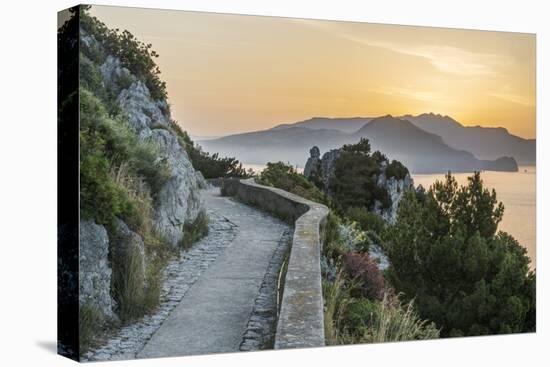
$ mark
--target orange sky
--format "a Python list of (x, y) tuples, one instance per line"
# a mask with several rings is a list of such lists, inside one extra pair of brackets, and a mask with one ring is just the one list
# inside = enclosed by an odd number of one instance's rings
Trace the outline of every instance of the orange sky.
[(293, 122), (316, 116), (330, 117), (396, 115), (432, 112), (450, 115), (465, 125), (502, 126), (518, 136), (535, 138), (535, 69), (535, 36), (531, 34), (480, 31), (267, 17), (100, 6), (93, 6), (91, 13), (111, 27), (127, 29), (144, 42), (151, 43), (160, 56), (157, 60), (167, 85), (174, 118), (193, 135), (216, 136), (239, 132), (264, 129), (280, 123)]

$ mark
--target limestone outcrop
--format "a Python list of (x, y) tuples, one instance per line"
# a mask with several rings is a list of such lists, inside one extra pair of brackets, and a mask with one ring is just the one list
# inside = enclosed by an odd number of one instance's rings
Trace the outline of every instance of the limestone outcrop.
[[(381, 172), (376, 179), (377, 185), (386, 191), (391, 202), (389, 207), (384, 208), (381, 202), (377, 200), (374, 205), (373, 211), (381, 216), (389, 223), (395, 223), (399, 203), (405, 191), (414, 189), (413, 180), (408, 172), (403, 179), (397, 179), (394, 177), (387, 177), (386, 172), (389, 162), (386, 160), (381, 163), (380, 170)], [(321, 185), (323, 190), (329, 197), (333, 195), (333, 190), (331, 183), (334, 176), (335, 165), (340, 153), (340, 149), (334, 149), (324, 153), (320, 159), (320, 150), (314, 146), (310, 151), (310, 156), (305, 166), (304, 175), (313, 181)]]
[[(154, 98), (147, 86), (146, 80), (141, 80), (128, 69), (117, 57), (113, 57), (96, 37), (81, 27), (80, 38), (83, 46), (88, 52), (81, 52), (80, 65), (86, 70), (96, 70), (93, 92), (104, 97), (109, 95), (109, 108), (116, 110), (116, 114), (123, 117), (125, 122), (139, 141), (149, 143), (155, 147), (156, 160), (166, 162), (170, 176), (156, 194), (153, 203), (153, 226), (171, 246), (177, 247), (184, 238), (184, 225), (195, 221), (199, 214), (204, 211), (204, 204), (199, 190), (207, 185), (201, 174), (194, 170), (183, 143), (172, 125), (170, 109), (165, 98)], [(82, 220), (80, 224), (80, 306), (89, 305), (100, 311), (105, 316), (115, 318), (119, 310), (113, 297), (116, 292), (112, 285), (131, 268), (133, 281), (130, 291), (133, 297), (140, 298), (139, 292), (143, 293), (146, 286), (148, 260), (146, 255), (144, 239), (128, 224), (117, 218), (112, 227), (106, 228), (91, 221)], [(105, 56), (90, 57), (97, 54)]]
[(101, 312), (106, 316), (113, 317), (113, 313), (114, 303), (111, 297), (110, 291), (112, 271), (108, 261), (109, 247), (109, 240), (106, 229), (102, 226), (90, 221), (80, 221), (80, 246), (79, 265), (80, 269), (79, 294), (79, 303), (82, 305), (88, 305)]
[[(127, 118), (128, 122), (140, 140), (152, 142), (159, 147), (159, 158), (167, 161), (171, 174), (170, 178), (162, 189), (156, 204), (156, 226), (175, 248), (182, 240), (184, 235), (183, 228), (184, 223), (193, 223), (204, 207), (199, 191), (204, 182), (200, 179), (193, 167), (185, 149), (179, 142), (178, 137), (170, 128), (171, 117), (169, 107), (166, 100), (153, 98), (146, 84), (137, 78), (114, 57), (109, 54), (99, 68), (103, 85), (110, 95), (115, 96), (115, 101)], [(90, 47), (103, 47), (92, 35), (87, 34), (85, 30), (81, 29), (81, 39)]]

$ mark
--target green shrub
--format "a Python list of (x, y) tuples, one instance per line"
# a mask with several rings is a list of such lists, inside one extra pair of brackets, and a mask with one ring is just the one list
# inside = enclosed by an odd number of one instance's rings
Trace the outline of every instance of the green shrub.
[(158, 100), (165, 100), (167, 96), (166, 84), (160, 78), (161, 71), (154, 61), (159, 55), (152, 49), (152, 45), (144, 43), (138, 40), (127, 30), (121, 31), (118, 29), (110, 29), (103, 23), (95, 17), (89, 15), (86, 8), (82, 8), (80, 19), (80, 24), (83, 29), (94, 37), (103, 46), (104, 50), (88, 47), (85, 43), (81, 43), (83, 47), (83, 52), (95, 63), (100, 64), (105, 61), (105, 54), (109, 54), (119, 59), (122, 65), (131, 71), (138, 79), (143, 81), (149, 90), (152, 98)]
[(369, 210), (373, 209), (376, 200), (380, 201), (385, 209), (391, 205), (391, 201), (385, 189), (382, 188), (377, 185), (377, 177), (381, 172), (381, 164), (386, 158), (382, 153), (378, 152), (371, 153), (371, 148), (368, 139), (362, 138), (358, 144), (348, 144), (343, 146), (335, 163), (334, 172), (334, 176), (329, 184), (333, 192), (333, 198), (337, 209), (341, 212), (345, 212), (348, 208), (355, 207), (363, 207)]
[(128, 166), (131, 174), (137, 178), (142, 177), (148, 185), (151, 195), (155, 198), (157, 193), (170, 177), (170, 173), (166, 162), (156, 159), (158, 154), (151, 144), (139, 142), (123, 120), (110, 118), (100, 100), (93, 96), (91, 92), (81, 89), (80, 94), (80, 162), (81, 212), (84, 218), (94, 218), (98, 223), (112, 225), (115, 216), (133, 223), (138, 221), (135, 204), (128, 195), (127, 190), (113, 181), (111, 170), (124, 164)]
[(201, 172), (206, 179), (213, 178), (227, 177), (244, 178), (251, 177), (252, 173), (245, 170), (240, 161), (233, 157), (220, 157), (218, 153), (211, 154), (202, 150), (202, 148), (194, 143), (189, 136), (179, 125), (176, 121), (171, 120), (168, 129), (174, 133), (178, 138), (180, 145), (185, 149), (194, 169)]
[(263, 185), (275, 187), (292, 193), (312, 201), (320, 203), (327, 204), (327, 200), (324, 194), (311, 182), (303, 175), (297, 172), (295, 168), (282, 162), (275, 162), (277, 163), (268, 162), (266, 167), (260, 174), (256, 181), (258, 183)]
[(205, 211), (203, 209), (197, 216), (195, 220), (191, 223), (185, 223), (183, 229), (183, 237), (180, 246), (184, 248), (189, 248), (194, 243), (200, 239), (208, 234), (208, 217)]
[(205, 178), (233, 177), (242, 178), (250, 177), (251, 173), (247, 172), (240, 161), (233, 157), (220, 157), (218, 153), (211, 154), (207, 152), (202, 151), (201, 147), (194, 145), (189, 155), (194, 168), (202, 173)]
[(398, 180), (401, 180), (405, 178), (408, 173), (409, 175), (409, 171), (401, 162), (394, 160), (392, 160), (392, 161), (388, 166), (386, 169), (386, 177), (389, 178), (393, 177)]
[(346, 216), (349, 220), (357, 222), (361, 228), (361, 229), (365, 231), (370, 230), (375, 233), (380, 234), (384, 232), (386, 224), (383, 218), (379, 215), (375, 213), (369, 211), (364, 207), (351, 207), (346, 210)]
[(504, 207), (497, 200), (495, 191), (484, 188), (480, 175), (476, 172), (468, 181), (467, 185), (459, 188), (455, 179), (449, 173), (443, 181), (437, 181), (426, 194), (407, 193), (400, 205), (396, 224), (387, 231), (387, 254), (391, 263), (388, 273), (389, 279), (396, 290), (403, 293), (406, 299), (414, 298), (420, 316), (435, 321), (444, 336), (478, 335), (534, 331), (536, 307), (535, 292), (535, 273), (529, 270), (529, 259), (524, 248), (511, 236), (502, 232), (496, 233), (498, 224), (502, 218)]

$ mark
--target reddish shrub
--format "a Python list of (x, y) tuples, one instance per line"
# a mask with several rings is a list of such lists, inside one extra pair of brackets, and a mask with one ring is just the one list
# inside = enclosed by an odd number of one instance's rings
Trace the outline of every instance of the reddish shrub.
[(384, 278), (382, 272), (379, 270), (375, 261), (369, 257), (367, 253), (347, 252), (343, 257), (344, 268), (349, 277), (356, 279), (359, 283), (359, 286), (357, 290), (361, 296), (366, 297), (372, 300), (382, 300), (386, 289)]

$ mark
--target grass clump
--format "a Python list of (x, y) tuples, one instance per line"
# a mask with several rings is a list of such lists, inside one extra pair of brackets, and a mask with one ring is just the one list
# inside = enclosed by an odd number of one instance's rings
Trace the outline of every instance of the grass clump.
[(406, 304), (401, 303), (375, 262), (368, 254), (371, 231), (364, 231), (354, 222), (344, 221), (331, 212), (326, 222), (324, 232), (322, 256), (331, 260), (336, 266), (334, 280), (327, 276), (323, 281), (323, 294), (325, 305), (324, 321), (325, 325), (325, 338), (328, 345), (427, 339), (439, 338), (439, 331), (433, 323), (422, 319), (416, 314), (412, 300)]
[(97, 335), (101, 333), (103, 327), (106, 321), (104, 314), (98, 309), (88, 302), (79, 306), (79, 335), (80, 349), (81, 353), (87, 351), (93, 346)]
[(113, 284), (112, 291), (118, 306), (118, 314), (122, 322), (125, 323), (143, 315), (146, 311), (144, 305), (145, 291), (144, 286), (145, 282), (143, 270), (143, 256), (136, 247), (130, 247), (123, 250), (125, 254), (118, 254), (112, 257), (113, 273), (112, 280)]
[(385, 294), (382, 300), (377, 302), (364, 298), (355, 300), (348, 305), (345, 318), (348, 323), (345, 328), (346, 332), (342, 339), (349, 343), (373, 343), (418, 340), (435, 339), (439, 337), (439, 332), (434, 323), (420, 319), (414, 310), (414, 305), (413, 300), (406, 304), (402, 304), (396, 296)]
[(323, 280), (322, 287), (325, 307), (324, 308), (324, 319), (325, 341), (326, 345), (334, 345), (343, 344), (343, 335), (342, 331), (346, 322), (345, 317), (346, 317), (345, 312), (352, 300), (349, 288), (345, 286), (345, 280), (341, 272), (338, 272), (334, 281)]
[(195, 220), (191, 223), (185, 223), (183, 227), (183, 237), (180, 246), (185, 249), (190, 248), (192, 244), (208, 234), (208, 223), (209, 221), (206, 213), (203, 209), (197, 216)]

